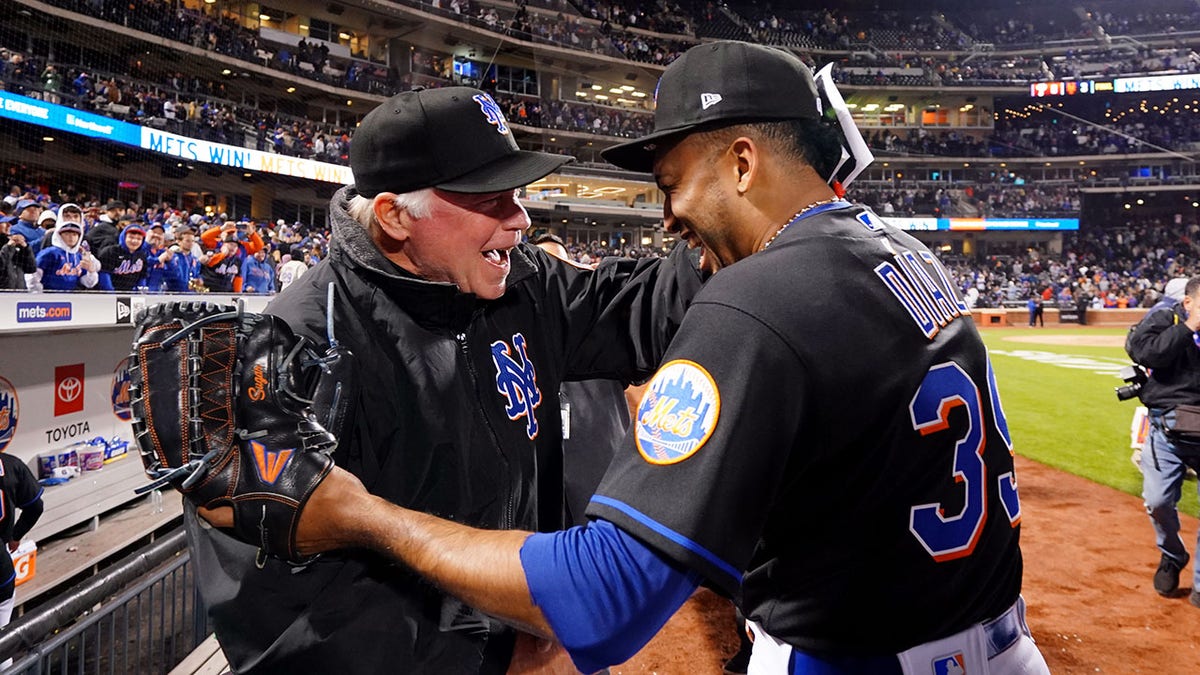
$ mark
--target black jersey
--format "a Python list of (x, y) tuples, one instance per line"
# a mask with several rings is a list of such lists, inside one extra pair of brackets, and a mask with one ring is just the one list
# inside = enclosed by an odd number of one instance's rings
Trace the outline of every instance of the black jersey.
[(611, 520), (668, 557), (705, 574), (714, 584), (739, 600), (745, 614), (777, 638), (817, 655), (895, 653), (999, 615), (1016, 601), (1022, 577), (1016, 492), (1009, 438), (986, 352), (967, 309), (927, 247), (862, 208), (841, 202), (810, 212), (782, 232), (770, 247), (719, 272), (697, 296), (639, 407), (634, 426), (587, 512)]

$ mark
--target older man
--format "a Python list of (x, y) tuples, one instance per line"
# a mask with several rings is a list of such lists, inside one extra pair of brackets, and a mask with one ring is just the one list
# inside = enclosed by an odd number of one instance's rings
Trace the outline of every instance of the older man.
[[(327, 257), (278, 296), (268, 308), (317, 344), (328, 344), (327, 308), (336, 338), (358, 358), (350, 374), (362, 393), (352, 396), (350, 418), (333, 458), (385, 501), (488, 529), (554, 530), (563, 526), (563, 481), (558, 390), (565, 377), (608, 377), (628, 382), (652, 373), (701, 280), (686, 248), (661, 261), (610, 260), (589, 271), (558, 260), (521, 241), (530, 222), (517, 191), (569, 161), (568, 157), (519, 150), (501, 111), (490, 96), (473, 88), (453, 87), (398, 94), (367, 115), (355, 135), (350, 158), (356, 185), (342, 189), (331, 201), (333, 233)], [(325, 556), (299, 571), (273, 559), (256, 568), (256, 549), (202, 526), (188, 514), (199, 583), (225, 653), (235, 671), (440, 674), (503, 673), (513, 660), (524, 661), (514, 630), (373, 553), (362, 551)]]
[(39, 223), (39, 217), (42, 212), (42, 206), (34, 199), (21, 199), (15, 206), (13, 213), (17, 218), (11, 226), (11, 233), (21, 235), (30, 247), (35, 257), (41, 249), (46, 231)]
[(830, 83), (820, 90), (803, 62), (787, 52), (744, 43), (720, 42), (695, 46), (667, 68), (659, 84), (654, 134), (607, 151), (606, 158), (627, 169), (652, 170), (666, 197), (665, 224), (703, 252), (703, 264), (718, 271), (695, 300), (639, 406), (634, 427), (588, 507), (589, 526), (556, 533), (486, 531), (399, 507), (359, 490), (347, 472), (333, 471), (302, 512), (298, 542), (304, 553), (352, 545), (382, 552), (473, 606), (560, 641), (585, 673), (626, 659), (648, 640), (703, 579), (737, 599), (755, 636), (748, 672), (755, 675), (984, 672), (1027, 675), (1049, 672), (1025, 624), (1021, 589), (1020, 511), (1010, 438), (986, 351), (945, 270), (925, 246), (862, 207), (840, 200), (833, 186), (847, 132), (830, 121), (840, 99)]

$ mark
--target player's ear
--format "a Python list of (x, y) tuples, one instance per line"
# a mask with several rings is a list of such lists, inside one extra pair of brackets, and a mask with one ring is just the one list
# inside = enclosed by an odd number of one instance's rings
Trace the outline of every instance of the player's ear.
[(736, 188), (739, 194), (745, 194), (753, 183), (758, 174), (762, 171), (760, 148), (751, 138), (743, 136), (735, 139), (727, 149), (727, 153), (733, 162), (732, 168), (736, 173), (737, 184)]
[(396, 205), (396, 194), (385, 192), (374, 197), (372, 208), (381, 234), (391, 239), (402, 242), (407, 240), (411, 235), (412, 228), (415, 221), (405, 208)]

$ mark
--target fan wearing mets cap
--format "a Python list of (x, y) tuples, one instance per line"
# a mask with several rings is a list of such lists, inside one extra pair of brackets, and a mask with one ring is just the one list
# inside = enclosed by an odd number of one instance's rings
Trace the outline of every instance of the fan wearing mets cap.
[(302, 511), (297, 544), (306, 551), (365, 546), (397, 559), (418, 574), (483, 611), (561, 641), (580, 671), (589, 672), (626, 659), (645, 643), (703, 580), (737, 600), (755, 637), (748, 672), (760, 675), (987, 672), (999, 675), (1048, 672), (1025, 622), (1021, 590), (1020, 509), (1009, 434), (985, 346), (945, 270), (924, 245), (836, 193), (870, 160), (825, 69), (815, 79), (799, 59), (783, 51), (741, 43), (719, 42), (694, 47), (667, 68), (659, 84), (654, 134), (608, 150), (606, 158), (624, 168), (651, 169), (665, 194), (664, 224), (702, 252), (714, 274), (695, 299), (643, 397), (632, 429), (588, 506), (589, 526), (550, 534), (481, 530), (402, 508), (361, 491), (347, 472), (332, 472)]
[[(355, 184), (338, 191), (331, 204), (333, 234), (326, 258), (276, 296), (267, 309), (314, 343), (354, 354), (333, 367), (345, 421), (333, 459), (380, 500), (489, 530), (559, 530), (563, 525), (562, 429), (558, 393), (562, 380), (603, 377), (627, 383), (652, 375), (702, 279), (692, 252), (681, 246), (668, 258), (642, 261), (610, 259), (591, 271), (561, 261), (522, 241), (530, 220), (518, 198), (518, 189), (554, 171), (571, 158), (519, 149), (496, 102), (484, 92), (462, 86), (399, 93), (368, 113), (356, 132), (350, 158)], [(298, 569), (277, 559), (258, 560), (257, 550), (199, 522), (188, 513), (198, 583), (222, 647), (235, 673), (390, 673), (445, 675), (516, 672), (554, 654), (507, 625), (366, 549), (336, 552)], [(281, 474), (289, 469), (282, 449), (271, 464)], [(320, 420), (341, 407), (315, 405)], [(239, 421), (253, 431), (256, 419)]]

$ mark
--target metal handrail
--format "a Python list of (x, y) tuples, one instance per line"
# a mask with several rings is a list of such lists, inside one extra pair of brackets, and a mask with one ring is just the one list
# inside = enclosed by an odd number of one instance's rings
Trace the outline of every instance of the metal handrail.
[[(137, 604), (138, 619), (148, 618), (153, 633), (153, 617), (142, 617), (142, 595), (149, 593), (150, 615), (155, 611), (154, 588), (169, 578), (174, 588), (179, 577), (183, 577), (183, 589), (173, 588), (171, 594), (159, 590), (158, 627), (161, 634), (166, 627), (167, 602), (183, 602), (186, 615), (188, 601), (194, 594), (194, 585), (188, 577), (190, 559), (183, 530), (180, 528), (97, 575), (93, 576), (62, 594), (48, 605), (22, 617), (0, 631), (0, 658), (10, 658), (21, 652), (29, 652), (4, 672), (41, 673), (50, 660), (61, 651), (64, 658), (69, 654), (72, 641), (80, 638), (81, 646), (75, 650), (81, 671), (85, 659), (111, 657), (114, 650), (104, 654), (98, 638), (94, 649), (88, 651), (87, 632), (132, 604)], [(184, 654), (205, 638), (208, 632), (203, 610), (197, 598), (191, 602), (192, 618), (191, 644)], [(155, 647), (149, 639), (143, 643), (140, 624), (134, 636), (137, 650), (151, 650)], [(96, 608), (116, 588), (120, 588), (140, 579), (137, 584)], [(171, 607), (171, 636), (176, 635), (174, 605)], [(130, 636), (127, 613), (125, 634), (120, 636), (123, 641)], [(110, 631), (110, 643), (116, 644), (115, 625)], [(63, 631), (47, 640), (47, 636), (59, 630)], [(172, 636), (172, 657), (176, 651)], [(154, 655), (138, 653), (137, 658)], [(169, 563), (155, 572), (165, 562)]]

